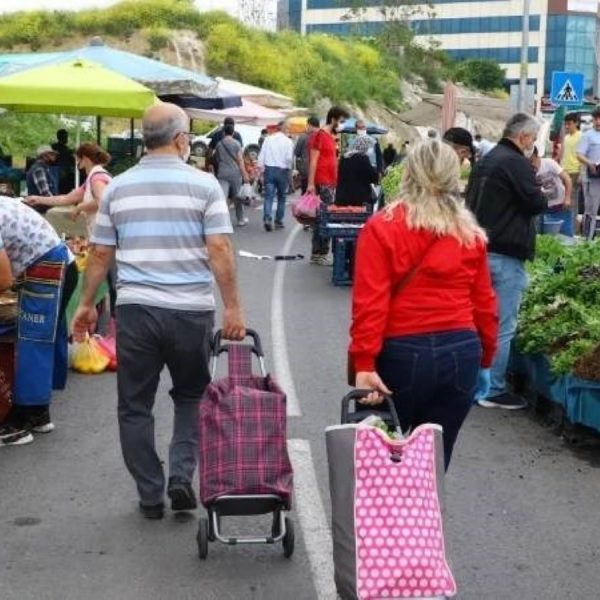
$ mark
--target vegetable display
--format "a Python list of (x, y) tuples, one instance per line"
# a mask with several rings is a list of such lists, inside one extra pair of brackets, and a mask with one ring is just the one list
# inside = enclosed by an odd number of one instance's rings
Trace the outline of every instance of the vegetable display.
[(517, 336), (517, 349), (524, 354), (545, 354), (548, 358), (553, 372), (557, 375), (571, 373), (581, 378), (600, 381), (600, 243), (594, 242), (565, 246), (554, 236), (539, 236), (536, 260), (528, 264), (530, 282), (521, 306)]

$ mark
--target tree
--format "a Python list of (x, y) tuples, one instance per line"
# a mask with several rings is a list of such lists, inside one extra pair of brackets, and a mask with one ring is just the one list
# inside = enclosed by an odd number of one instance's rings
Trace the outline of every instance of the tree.
[(364, 26), (369, 9), (374, 9), (378, 13), (380, 26), (379, 31), (376, 32), (376, 36), (382, 45), (389, 51), (399, 54), (403, 54), (405, 48), (413, 42), (414, 34), (410, 22), (415, 16), (423, 16), (429, 19), (435, 18), (435, 12), (431, 0), (381, 0), (374, 8), (372, 0), (351, 0), (346, 12), (342, 17), (342, 20), (353, 22), (357, 24), (357, 31), (364, 34), (367, 30)]
[(454, 69), (454, 74), (455, 80), (475, 88), (486, 91), (502, 88), (504, 84), (506, 76), (505, 70), (501, 68), (499, 64), (493, 61), (485, 59), (472, 59), (458, 63)]

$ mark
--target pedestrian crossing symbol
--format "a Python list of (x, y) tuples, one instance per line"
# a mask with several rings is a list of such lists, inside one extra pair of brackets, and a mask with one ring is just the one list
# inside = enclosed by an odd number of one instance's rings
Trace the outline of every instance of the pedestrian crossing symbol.
[(576, 93), (574, 90), (570, 80), (567, 80), (558, 94), (556, 99), (560, 101), (569, 102), (577, 102), (578, 98)]
[(584, 97), (584, 76), (582, 73), (568, 72), (553, 72), (552, 81), (551, 102), (555, 105), (578, 106), (583, 104)]

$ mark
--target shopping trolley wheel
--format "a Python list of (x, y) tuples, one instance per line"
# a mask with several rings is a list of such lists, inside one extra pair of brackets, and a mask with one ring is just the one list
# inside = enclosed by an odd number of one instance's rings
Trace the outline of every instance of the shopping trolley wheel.
[(289, 558), (293, 555), (295, 543), (294, 525), (292, 520), (286, 516), (285, 521), (286, 533), (282, 541), (284, 554), (284, 558)]
[(204, 560), (208, 557), (209, 529), (209, 524), (207, 519), (201, 518), (199, 521), (199, 526), (197, 536), (198, 554), (200, 559)]

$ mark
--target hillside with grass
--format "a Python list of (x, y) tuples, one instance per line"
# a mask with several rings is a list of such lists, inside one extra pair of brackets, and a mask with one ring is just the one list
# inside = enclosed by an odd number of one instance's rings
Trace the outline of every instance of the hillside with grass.
[[(291, 31), (272, 33), (246, 26), (223, 12), (199, 12), (190, 0), (125, 0), (107, 9), (72, 11), (32, 11), (0, 15), (0, 52), (36, 52), (78, 48), (87, 44), (92, 37), (101, 36), (109, 45), (185, 67), (267, 88), (293, 97), (297, 105), (313, 109), (333, 102), (361, 108), (373, 105), (391, 112), (403, 108), (402, 82), (413, 81), (429, 91), (440, 91), (442, 80), (460, 68), (442, 52), (417, 46), (409, 31), (401, 31), (401, 40), (390, 44), (389, 37), (368, 38), (360, 37), (340, 38), (322, 34), (303, 36)], [(5, 120), (0, 127), (0, 144), (21, 145), (21, 141)], [(37, 124), (44, 132), (55, 124), (51, 117), (45, 117)], [(17, 121), (29, 130), (29, 120), (18, 116)], [(22, 141), (32, 142), (30, 132)]]
[(158, 56), (178, 48), (178, 42), (183, 41), (184, 55), (190, 37), (197, 41), (196, 57), (192, 57), (193, 66), (206, 70), (209, 74), (232, 78), (290, 95), (301, 105), (310, 107), (321, 98), (363, 106), (371, 99), (391, 108), (401, 107), (400, 79), (421, 76), (431, 88), (438, 85), (451, 63), (441, 52), (419, 48), (406, 39), (402, 51), (394, 54), (386, 51), (379, 38), (340, 38), (319, 34), (303, 37), (292, 31), (273, 33), (248, 27), (223, 12), (200, 13), (190, 0), (125, 0), (109, 8), (76, 12), (60, 11), (31, 11), (0, 16), (0, 49), (7, 51), (47, 51), (75, 46), (96, 35), (102, 36), (107, 42), (151, 56)]

